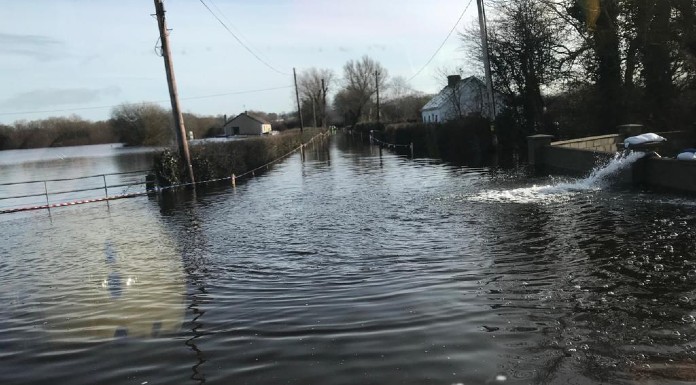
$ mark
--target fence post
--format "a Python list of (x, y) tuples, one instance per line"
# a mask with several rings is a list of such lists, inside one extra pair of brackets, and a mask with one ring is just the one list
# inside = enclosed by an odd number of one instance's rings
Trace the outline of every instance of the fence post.
[(50, 204), (48, 194), (47, 186), (47, 182), (45, 180), (44, 183), (45, 193), (47, 208), (50, 215)]
[(413, 160), (414, 156), (414, 146), (412, 141), (409, 146), (410, 147), (411, 157)]
[(108, 192), (106, 178), (105, 174), (102, 174), (104, 184), (105, 198), (109, 199), (108, 198)]
[(236, 178), (235, 174), (232, 174), (231, 179), (231, 183), (233, 188), (236, 188)]
[(543, 166), (544, 162), (544, 148), (551, 145), (551, 143), (554, 137), (552, 135), (536, 134), (538, 135), (527, 136), (528, 150), (528, 164), (537, 167)]
[(105, 196), (105, 200), (107, 204), (107, 208), (110, 209), (110, 207), (108, 193), (106, 178), (106, 174), (102, 174), (103, 179), (104, 183)]

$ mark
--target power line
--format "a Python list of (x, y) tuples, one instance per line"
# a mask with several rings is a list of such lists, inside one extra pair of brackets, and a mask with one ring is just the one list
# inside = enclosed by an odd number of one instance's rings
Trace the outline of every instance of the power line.
[(199, 0), (203, 5), (211, 14), (235, 39), (242, 46), (260, 62), (270, 69), (280, 74), (290, 76), (291, 74), (283, 72), (277, 69), (264, 60), (247, 46), (225, 23), (221, 20), (203, 0)]
[[(88, 110), (104, 109), (117, 107), (122, 104), (112, 105), (86, 107), (81, 107), (65, 109), (45, 110), (24, 111), (14, 112), (0, 112), (0, 116), (19, 115), (39, 113), (49, 113), (66, 112)], [(230, 92), (224, 93), (206, 95), (181, 98), (181, 100), (191, 100), (211, 98), (225, 96), (245, 94), (268, 91), (292, 88), (295, 87), (291, 85), (287, 86), (269, 88), (252, 90)], [(155, 101), (146, 101), (141, 103), (168, 103), (170, 100), (157, 100)]]
[[(248, 39), (239, 28), (236, 28), (234, 22), (228, 18), (220, 7), (218, 7), (216, 3), (212, 0), (205, 0), (214, 8), (218, 15), (220, 15), (222, 19), (226, 21), (228, 26), (236, 32), (236, 35), (248, 45), (250, 45)], [(259, 56), (261, 56), (264, 60), (269, 61), (268, 57), (262, 52), (258, 50), (255, 50)]]
[(433, 54), (425, 64), (425, 65), (418, 70), (415, 74), (408, 79), (410, 81), (420, 74), (431, 62), (439, 52), (447, 41), (456, 28), (459, 24), (472, 2), (472, 0), (469, 1), (457, 20), (443, 41)]
[(252, 90), (244, 91), (240, 91), (208, 95), (191, 97), (182, 98), (182, 100), (190, 100), (210, 98), (218, 97), (223, 96), (236, 95), (243, 94), (260, 92), (276, 90), (292, 88), (294, 87), (291, 85), (287, 85), (289, 86), (276, 87), (261, 89)]

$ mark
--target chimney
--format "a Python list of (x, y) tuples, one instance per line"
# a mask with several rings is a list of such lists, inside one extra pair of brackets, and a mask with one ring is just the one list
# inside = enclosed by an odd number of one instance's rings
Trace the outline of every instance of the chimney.
[(448, 77), (447, 75), (448, 83), (448, 87), (452, 87), (456, 86), (459, 81), (461, 80), (461, 76), (459, 75), (449, 75)]
[(223, 116), (223, 123), (224, 125), (227, 121), (227, 116), (225, 113)]

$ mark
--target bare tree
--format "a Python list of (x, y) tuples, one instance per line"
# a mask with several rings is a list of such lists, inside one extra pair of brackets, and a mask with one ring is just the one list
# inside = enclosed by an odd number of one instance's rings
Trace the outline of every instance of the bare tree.
[(326, 124), (326, 98), (335, 80), (335, 73), (330, 69), (318, 69), (313, 67), (301, 72), (298, 78), (298, 86), (303, 99), (307, 100), (315, 106), (314, 110), (319, 112), (319, 122), (314, 123), (323, 126)]
[[(535, 132), (543, 126), (544, 102), (542, 96), (542, 87), (547, 87), (564, 78), (568, 63), (565, 59), (571, 52), (567, 45), (569, 40), (570, 26), (551, 11), (545, 4), (531, 0), (494, 1), (496, 17), (489, 21), (489, 50), (494, 82), (497, 90), (505, 94), (515, 107), (521, 107), (522, 113), (521, 119), (526, 133)], [(465, 45), (475, 48), (471, 51), (481, 53), (479, 30), (473, 28), (461, 35)]]
[(395, 122), (416, 121), (420, 120), (420, 110), (428, 101), (433, 95), (425, 95), (421, 92), (413, 89), (407, 80), (401, 76), (397, 76), (388, 81), (387, 90), (381, 108), (381, 113), (383, 121), (390, 122)]
[(376, 94), (378, 83), (380, 90), (385, 91), (388, 83), (388, 72), (380, 63), (365, 55), (360, 60), (354, 61), (348, 61), (344, 66), (344, 87), (340, 94), (335, 102), (339, 104), (337, 109), (343, 111), (344, 116), (349, 117), (348, 124), (354, 124), (366, 117), (368, 119), (371, 117), (369, 113), (365, 116), (365, 108)]
[(412, 94), (416, 92), (411, 86), (405, 77), (401, 76), (394, 76), (391, 80), (388, 85), (388, 92), (384, 94), (386, 100), (397, 99)]

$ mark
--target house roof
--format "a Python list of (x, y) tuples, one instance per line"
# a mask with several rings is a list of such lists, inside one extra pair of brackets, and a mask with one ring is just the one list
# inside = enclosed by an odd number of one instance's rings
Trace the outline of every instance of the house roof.
[(260, 117), (253, 115), (246, 113), (248, 112), (243, 112), (232, 119), (225, 124), (230, 123), (243, 116), (245, 116), (254, 120), (261, 124), (271, 124), (271, 123)]
[[(432, 98), (429, 102), (425, 104), (421, 110), (422, 111), (434, 110), (439, 109), (444, 105), (449, 102), (449, 95), (445, 94), (447, 90), (451, 90), (449, 86), (445, 86), (439, 93)], [(472, 83), (477, 83), (478, 86), (483, 85), (482, 81), (474, 76), (470, 76), (459, 81), (456, 86), (458, 88), (464, 87), (466, 85)]]

